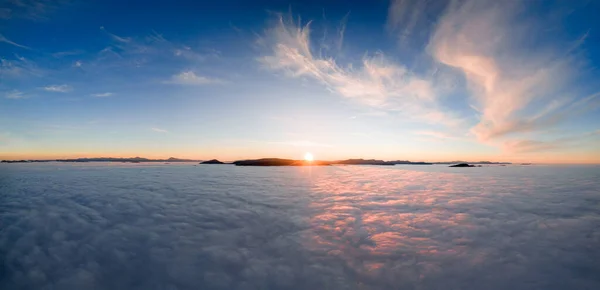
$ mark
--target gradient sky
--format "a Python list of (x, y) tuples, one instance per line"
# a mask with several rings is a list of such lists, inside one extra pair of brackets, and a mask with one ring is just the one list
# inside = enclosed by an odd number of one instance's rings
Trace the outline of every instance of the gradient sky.
[(7, 0), (0, 5), (0, 159), (81, 157), (88, 156), (126, 156), (236, 159), (264, 157), (301, 158), (308, 150), (318, 159), (367, 158), (422, 161), (471, 160), (565, 163), (600, 163), (600, 1), (293, 1), (127, 1), (55, 1)]

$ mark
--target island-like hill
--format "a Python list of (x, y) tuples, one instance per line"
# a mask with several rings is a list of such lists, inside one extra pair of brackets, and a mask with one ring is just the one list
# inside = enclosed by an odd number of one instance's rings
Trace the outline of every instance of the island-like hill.
[(209, 160), (205, 161), (199, 163), (201, 164), (225, 164), (225, 163), (220, 161), (216, 159), (210, 159), (212, 160)]

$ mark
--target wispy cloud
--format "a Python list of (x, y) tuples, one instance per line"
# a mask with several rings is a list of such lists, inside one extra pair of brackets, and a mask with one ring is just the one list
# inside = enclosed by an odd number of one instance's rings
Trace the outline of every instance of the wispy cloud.
[(106, 97), (113, 96), (113, 93), (111, 92), (104, 92), (106, 93), (101, 93), (91, 94), (91, 96), (96, 97)]
[(168, 133), (168, 131), (164, 129), (154, 127), (150, 129), (152, 130), (152, 131), (160, 133)]
[(71, 56), (84, 54), (86, 52), (82, 50), (70, 50), (68, 51), (61, 51), (53, 53), (51, 55), (56, 58), (61, 58), (67, 56)]
[(5, 93), (5, 98), (10, 99), (20, 99), (25, 98), (25, 96), (21, 91), (15, 90), (10, 91)]
[(412, 134), (429, 137), (432, 137), (438, 139), (456, 139), (460, 137), (458, 136), (452, 135), (448, 133), (439, 131), (417, 131)]
[(512, 153), (527, 153), (549, 151), (567, 148), (571, 148), (585, 144), (591, 141), (593, 142), (600, 134), (600, 130), (593, 131), (581, 134), (568, 136), (566, 137), (543, 141), (524, 139), (506, 141), (503, 145), (504, 151)]
[(308, 77), (316, 80), (325, 85), (329, 90), (342, 96), (372, 107), (384, 110), (396, 111), (407, 118), (420, 120), (433, 123), (456, 124), (460, 121), (439, 106), (437, 94), (431, 81), (412, 72), (402, 65), (394, 62), (385, 57), (382, 53), (363, 57), (360, 66), (353, 66), (343, 67), (337, 64), (334, 58), (325, 58), (312, 53), (310, 37), (310, 23), (301, 27), (291, 20), (287, 20), (280, 16), (276, 24), (265, 32), (264, 36), (259, 39), (259, 43), (265, 45), (271, 52), (258, 59), (268, 69), (284, 72), (288, 77)]
[(100, 30), (104, 31), (108, 35), (114, 40), (123, 43), (129, 43), (132, 41), (131, 38), (127, 37), (123, 37), (116, 35), (112, 33), (111, 33), (104, 28), (104, 26), (100, 26)]
[(213, 78), (197, 75), (192, 71), (185, 71), (173, 76), (172, 76), (170, 80), (164, 82), (168, 84), (192, 85), (205, 85), (218, 84), (222, 84), (226, 83), (223, 79)]
[(23, 57), (19, 56), (15, 56), (15, 58), (13, 59), (0, 58), (0, 79), (9, 78), (14, 78), (30, 76), (40, 76), (45, 74), (45, 71), (37, 66), (37, 64)]
[(478, 124), (470, 130), (481, 140), (487, 141), (519, 132), (527, 132), (543, 130), (553, 126), (588, 109), (598, 107), (598, 93), (585, 98), (573, 91), (569, 91), (578, 70), (576, 56), (564, 53), (570, 48), (550, 46), (533, 49), (527, 47), (535, 38), (540, 24), (518, 18), (519, 2), (511, 1), (465, 1), (453, 3), (440, 21), (429, 42), (429, 50), (437, 61), (460, 70), (467, 77), (474, 107), (480, 115)]
[(21, 48), (26, 49), (30, 49), (29, 47), (16, 43), (6, 38), (4, 35), (0, 34), (0, 43), (5, 43)]
[(400, 43), (403, 44), (412, 36), (414, 31), (418, 26), (419, 23), (423, 21), (423, 16), (425, 12), (427, 1), (421, 0), (392, 0), (388, 10), (387, 25), (387, 29), (392, 32), (396, 32), (398, 36)]
[(82, 61), (78, 60), (73, 63), (73, 67), (81, 68), (83, 65)]
[(62, 5), (63, 5), (71, 1), (69, 0), (10, 0), (2, 2), (3, 6), (0, 10), (0, 19), (5, 19), (22, 18), (36, 21), (47, 20), (47, 14), (50, 13)]
[(180, 57), (194, 62), (201, 62), (206, 60), (209, 58), (218, 58), (220, 54), (220, 52), (216, 50), (209, 50), (209, 51), (205, 53), (201, 53), (194, 51), (191, 47), (187, 46), (183, 45), (185, 46), (174, 48), (173, 51), (174, 56)]
[(70, 86), (65, 84), (61, 85), (50, 85), (42, 88), (45, 90), (51, 92), (55, 92), (66, 93), (71, 91), (74, 89)]

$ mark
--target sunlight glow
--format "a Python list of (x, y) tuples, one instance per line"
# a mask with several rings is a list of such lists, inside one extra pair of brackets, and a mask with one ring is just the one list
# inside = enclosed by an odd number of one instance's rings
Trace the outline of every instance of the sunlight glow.
[(304, 156), (304, 160), (310, 162), (312, 162), (314, 159), (313, 155), (310, 152), (306, 152)]

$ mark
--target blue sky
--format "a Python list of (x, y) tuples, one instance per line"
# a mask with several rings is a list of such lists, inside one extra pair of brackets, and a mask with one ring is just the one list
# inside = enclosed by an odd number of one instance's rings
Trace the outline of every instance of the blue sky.
[(308, 150), (318, 159), (365, 158), (424, 160), (495, 160), (549, 162), (600, 162), (600, 73), (600, 24), (597, 19), (600, 3), (592, 1), (501, 1), (413, 1), (304, 1), (160, 1), (62, 1), (9, 0), (0, 10), (0, 159), (96, 156), (128, 156), (238, 159), (260, 157), (301, 158)]

